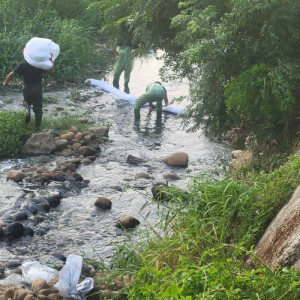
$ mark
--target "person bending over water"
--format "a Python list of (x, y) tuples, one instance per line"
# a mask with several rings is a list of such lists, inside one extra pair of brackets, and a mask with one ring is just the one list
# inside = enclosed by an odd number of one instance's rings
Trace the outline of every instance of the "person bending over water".
[(134, 108), (135, 119), (138, 120), (140, 119), (140, 108), (145, 104), (149, 102), (151, 108), (153, 102), (156, 102), (157, 117), (161, 117), (162, 113), (162, 102), (164, 99), (165, 105), (166, 106), (168, 106), (168, 101), (167, 92), (160, 82), (156, 81), (153, 83), (148, 85), (146, 89), (146, 93), (143, 94), (135, 101)]

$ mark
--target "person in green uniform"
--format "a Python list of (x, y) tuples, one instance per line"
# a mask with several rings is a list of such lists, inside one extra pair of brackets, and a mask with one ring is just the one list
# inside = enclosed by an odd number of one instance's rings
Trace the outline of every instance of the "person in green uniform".
[(122, 72), (124, 71), (124, 91), (129, 94), (129, 86), (128, 86), (130, 79), (130, 75), (133, 68), (134, 59), (135, 55), (135, 50), (128, 46), (123, 46), (125, 47), (117, 47), (117, 49), (113, 47), (112, 46), (112, 50), (114, 54), (117, 61), (114, 68), (114, 73), (113, 86), (119, 89), (119, 80)]
[(164, 99), (165, 105), (166, 106), (168, 106), (168, 101), (167, 92), (160, 82), (156, 81), (153, 83), (148, 85), (146, 89), (146, 93), (143, 94), (135, 101), (134, 108), (135, 119), (138, 120), (140, 119), (140, 108), (145, 104), (149, 102), (151, 108), (153, 102), (156, 102), (157, 117), (161, 117), (162, 113), (162, 102)]

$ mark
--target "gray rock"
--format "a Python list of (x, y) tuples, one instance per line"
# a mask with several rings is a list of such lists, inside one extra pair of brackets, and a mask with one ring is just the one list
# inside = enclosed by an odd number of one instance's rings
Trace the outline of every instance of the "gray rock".
[(100, 197), (95, 201), (94, 205), (102, 209), (111, 209), (112, 204), (111, 200), (108, 199), (103, 197)]
[(77, 151), (79, 155), (83, 155), (84, 157), (88, 156), (92, 156), (92, 155), (96, 154), (97, 151), (93, 148), (88, 146), (82, 146), (77, 150), (79, 151)]
[(155, 185), (154, 183), (151, 189), (152, 194), (154, 199), (158, 201), (168, 201), (172, 200), (172, 195), (164, 191), (164, 190), (166, 187), (167, 186), (163, 183), (156, 183)]
[(74, 140), (75, 134), (74, 132), (69, 132), (60, 136), (60, 139), (64, 139), (68, 141), (71, 141), (73, 138)]
[(4, 231), (3, 226), (4, 225), (0, 224), (0, 240), (4, 235)]
[(90, 159), (86, 158), (82, 160), (82, 164), (84, 165), (88, 165), (92, 164), (92, 161)]
[(181, 179), (178, 175), (169, 173), (164, 173), (163, 176), (165, 179), (176, 180), (180, 180)]
[(66, 148), (68, 144), (68, 141), (65, 139), (59, 139), (55, 141), (55, 143), (57, 147), (58, 150), (61, 150)]
[(68, 171), (73, 172), (75, 171), (77, 166), (69, 162), (68, 163), (64, 163), (66, 164), (61, 165), (60, 169), (63, 173), (67, 173)]
[(87, 130), (88, 133), (91, 134), (95, 134), (97, 141), (98, 139), (100, 143), (103, 136), (104, 137), (108, 137), (109, 127), (107, 126), (103, 126), (99, 127), (92, 127)]
[(50, 206), (47, 200), (43, 199), (35, 199), (35, 198), (30, 200), (40, 209), (44, 210), (45, 212), (49, 212), (50, 210)]
[(61, 201), (61, 197), (57, 195), (53, 195), (55, 196), (51, 196), (46, 199), (49, 204), (50, 207), (53, 208), (58, 207), (56, 206), (60, 205)]
[(140, 224), (139, 220), (131, 216), (124, 216), (117, 221), (116, 226), (117, 227), (123, 229), (129, 229), (134, 228), (138, 225)]
[(15, 221), (20, 221), (27, 220), (28, 218), (28, 216), (26, 212), (25, 211), (21, 211), (17, 213), (15, 217)]
[(183, 168), (187, 167), (189, 159), (188, 155), (184, 152), (176, 152), (164, 158), (163, 161), (165, 163), (172, 166), (185, 167)]
[(127, 160), (125, 160), (129, 163), (134, 164), (139, 164), (143, 162), (145, 162), (145, 160), (143, 160), (143, 159), (132, 155), (128, 155)]
[(7, 262), (5, 265), (6, 268), (10, 269), (14, 269), (20, 266), (21, 266), (22, 262), (20, 261), (9, 261), (11, 262)]
[(55, 252), (55, 253), (52, 254), (52, 256), (64, 262), (66, 261), (66, 258), (63, 254)]
[(141, 173), (137, 173), (135, 176), (135, 180), (144, 179), (151, 179), (150, 175), (149, 174), (144, 172), (139, 172)]
[(12, 180), (16, 182), (20, 182), (21, 181), (25, 178), (25, 174), (20, 170), (10, 170), (7, 174), (7, 180)]
[(50, 154), (56, 150), (57, 146), (54, 139), (54, 135), (52, 133), (48, 132), (41, 132), (35, 134), (30, 138), (28, 139), (23, 147), (22, 151), (23, 155), (31, 155), (46, 154)]
[(34, 232), (32, 228), (25, 226), (24, 227), (24, 233), (22, 233), (26, 236), (30, 236), (33, 237), (34, 236)]
[(233, 159), (237, 159), (242, 156), (244, 151), (242, 150), (234, 150), (231, 152), (231, 156)]
[(5, 265), (1, 264), (0, 265), (0, 280), (4, 278), (5, 274)]
[(24, 232), (24, 228), (22, 224), (18, 222), (13, 222), (5, 227), (5, 236), (6, 236), (10, 239), (14, 239), (18, 238), (22, 236)]

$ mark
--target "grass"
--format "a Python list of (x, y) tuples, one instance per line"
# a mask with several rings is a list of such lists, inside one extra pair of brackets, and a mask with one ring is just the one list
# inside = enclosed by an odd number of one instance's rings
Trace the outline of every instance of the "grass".
[[(292, 268), (282, 268), (274, 271), (260, 261), (253, 252), (253, 247), (257, 242), (272, 219), (290, 198), (293, 192), (300, 182), (300, 156), (292, 156), (285, 164), (269, 173), (261, 171), (252, 171), (242, 179), (227, 177), (221, 180), (214, 180), (207, 177), (200, 177), (194, 178), (186, 193), (179, 194), (177, 189), (174, 190), (172, 202), (168, 202), (167, 209), (163, 209), (160, 221), (160, 234), (143, 233), (144, 239), (138, 244), (129, 242), (120, 246), (116, 252), (111, 264), (105, 271), (110, 276), (105, 279), (108, 284), (114, 276), (131, 277), (130, 284), (124, 285), (120, 292), (127, 293), (129, 299), (268, 299), (288, 299), (300, 299), (300, 273)], [(168, 188), (168, 193), (172, 193), (172, 189)]]
[[(28, 124), (24, 124), (25, 114), (23, 111), (2, 111), (0, 114), (0, 157), (3, 158), (17, 157), (21, 155), (22, 148), (27, 139), (34, 133), (38, 132), (37, 131), (34, 126), (34, 122), (32, 121)], [(49, 115), (45, 115), (43, 118), (42, 124), (38, 131), (42, 131), (44, 129), (50, 129), (54, 130), (57, 134), (61, 134), (69, 130), (70, 126), (76, 126), (79, 131), (87, 128), (90, 124), (82, 124), (79, 120), (79, 116), (64, 114), (64, 116), (54, 118), (53, 116)]]

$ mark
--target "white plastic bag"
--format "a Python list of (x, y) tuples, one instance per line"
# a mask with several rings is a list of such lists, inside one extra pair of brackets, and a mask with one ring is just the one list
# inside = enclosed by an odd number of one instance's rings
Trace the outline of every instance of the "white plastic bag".
[(78, 283), (73, 291), (72, 291), (70, 296), (73, 298), (80, 300), (85, 300), (86, 298), (86, 296), (85, 295), (94, 288), (94, 279), (89, 277), (88, 277), (79, 284)]
[(47, 283), (56, 278), (59, 276), (59, 272), (56, 270), (47, 266), (42, 265), (37, 261), (33, 261), (31, 262), (27, 262), (22, 264), (20, 268), (21, 268), (22, 272), (22, 279), (25, 283), (30, 284), (37, 278), (41, 278), (47, 281)]
[(37, 68), (39, 68), (45, 70), (50, 70), (52, 67), (52, 63), (50, 60), (51, 56), (53, 61), (56, 59), (59, 54), (60, 50), (59, 45), (50, 40), (50, 39), (34, 37), (25, 46), (23, 54), (26, 61), (31, 65)]
[(80, 276), (82, 268), (82, 260), (83, 260), (81, 256), (73, 254), (70, 254), (67, 258), (66, 263), (62, 269), (61, 269), (58, 282), (55, 286), (58, 290), (61, 296), (67, 297), (71, 297), (71, 293), (75, 288), (78, 283)]

